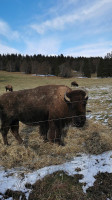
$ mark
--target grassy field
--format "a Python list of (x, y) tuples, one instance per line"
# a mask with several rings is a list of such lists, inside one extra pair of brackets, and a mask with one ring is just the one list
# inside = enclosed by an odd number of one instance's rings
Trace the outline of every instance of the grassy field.
[[(0, 94), (4, 93), (5, 91), (5, 85), (10, 84), (12, 84), (14, 88), (14, 90), (17, 90), (31, 88), (36, 87), (41, 85), (56, 84), (62, 84), (66, 85), (70, 87), (71, 86), (71, 82), (75, 79), (74, 78), (69, 78), (53, 77), (41, 77), (32, 75), (28, 75), (21, 73), (14, 72), (12, 73), (10, 72), (0, 71)], [(77, 81), (80, 87), (84, 87), (88, 88), (95, 87), (104, 87), (110, 85), (112, 85), (112, 78), (100, 78), (102, 79), (94, 77), (92, 78), (75, 78), (76, 82)]]
[[(99, 79), (94, 77), (92, 78), (71, 78), (67, 79), (58, 77), (41, 77), (23, 74), (21, 73), (11, 73), (0, 71), (0, 95), (6, 92), (5, 89), (5, 85), (12, 84), (15, 91), (28, 88), (33, 88), (41, 85), (52, 84), (58, 84), (66, 85), (71, 87), (71, 83), (74, 79), (79, 85), (79, 87), (83, 87), (87, 89), (89, 97), (87, 108), (87, 122), (83, 128), (77, 128), (69, 127), (67, 134), (64, 140), (66, 145), (63, 147), (56, 144), (44, 143), (42, 138), (39, 134), (38, 127), (30, 127), (20, 123), (20, 134), (24, 141), (24, 145), (19, 145), (15, 139), (9, 131), (8, 140), (11, 145), (7, 147), (3, 145), (2, 137), (0, 135), (0, 165), (6, 168), (19, 167), (25, 167), (29, 170), (39, 169), (39, 168), (50, 165), (63, 163), (69, 160), (78, 153), (83, 152), (83, 153), (98, 154), (112, 149), (112, 78), (107, 78)], [(76, 191), (73, 196), (78, 195), (77, 199), (100, 199), (98, 198), (93, 196), (90, 190), (89, 191), (88, 196), (81, 194), (83, 193), (80, 185), (75, 183), (74, 188), (70, 185), (70, 191)], [(41, 186), (42, 195), (39, 197), (36, 196), (35, 199), (55, 199), (62, 200), (67, 198), (64, 195), (63, 197), (59, 196), (59, 188), (57, 194), (51, 195), (52, 198), (48, 197), (50, 195), (43, 197), (44, 187), (44, 185), (46, 189), (47, 182), (42, 181)], [(65, 182), (64, 183), (60, 182), (59, 176), (55, 181), (62, 185), (61, 191), (66, 191), (69, 199), (74, 199), (74, 197), (71, 197), (68, 190), (63, 190), (67, 187)], [(101, 199), (106, 199), (107, 196), (104, 195), (104, 198), (99, 198)], [(57, 174), (50, 178), (53, 180), (54, 176), (57, 176)], [(70, 179), (64, 176), (66, 180)], [(54, 187), (56, 187), (56, 183), (54, 183)], [(36, 185), (33, 189), (35, 190)]]
[[(55, 144), (45, 143), (44, 144), (43, 139), (39, 134), (38, 127), (30, 127), (20, 123), (20, 134), (24, 141), (25, 146), (23, 145), (19, 145), (15, 139), (9, 131), (8, 138), (9, 142), (11, 145), (6, 148), (3, 144), (2, 138), (0, 135), (0, 147), (1, 151), (0, 156), (0, 165), (4, 166), (8, 168), (19, 166), (24, 166), (30, 169), (37, 169), (46, 165), (57, 164), (62, 163), (70, 159), (75, 155), (80, 152), (98, 154), (104, 151), (112, 149), (112, 118), (111, 107), (112, 101), (111, 97), (112, 93), (112, 78), (99, 79), (93, 78), (75, 78), (78, 83), (79, 87), (83, 87), (87, 89), (89, 97), (87, 107), (87, 111), (92, 111), (87, 113), (87, 120), (86, 125), (82, 128), (78, 129), (78, 128), (69, 127), (68, 133), (64, 140), (66, 145), (63, 148)], [(32, 88), (40, 85), (53, 84), (62, 84), (66, 85), (70, 87), (71, 83), (74, 79), (74, 78), (67, 79), (56, 77), (41, 77), (29, 75), (18, 73), (12, 73), (4, 72), (0, 71), (0, 94), (5, 93), (5, 85), (9, 84), (13, 85), (15, 91), (28, 88)], [(28, 160), (30, 156), (31, 160)]]

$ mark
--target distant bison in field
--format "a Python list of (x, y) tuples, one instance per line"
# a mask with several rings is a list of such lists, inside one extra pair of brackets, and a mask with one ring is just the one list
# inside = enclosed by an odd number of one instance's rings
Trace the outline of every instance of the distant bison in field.
[(5, 88), (7, 93), (7, 90), (11, 91), (12, 93), (13, 89), (12, 85), (9, 85), (5, 86)]
[(18, 141), (19, 143), (23, 142), (19, 134), (19, 121), (25, 124), (30, 125), (39, 125), (40, 129), (40, 134), (43, 135), (44, 139), (53, 142), (57, 142), (58, 144), (62, 144), (61, 137), (64, 127), (69, 124), (72, 124), (77, 127), (81, 127), (85, 124), (86, 118), (86, 105), (88, 97), (85, 91), (81, 90), (76, 90), (72, 91), (72, 89), (66, 86), (62, 85), (48, 85), (44, 86), (40, 86), (33, 89), (29, 89), (17, 91), (10, 93), (6, 93), (0, 96), (0, 107), (1, 127), (1, 131), (4, 143), (6, 145), (8, 144), (7, 135), (10, 128), (12, 133)]
[(71, 86), (77, 86), (78, 88), (78, 83), (76, 81), (72, 81), (74, 82), (71, 82)]

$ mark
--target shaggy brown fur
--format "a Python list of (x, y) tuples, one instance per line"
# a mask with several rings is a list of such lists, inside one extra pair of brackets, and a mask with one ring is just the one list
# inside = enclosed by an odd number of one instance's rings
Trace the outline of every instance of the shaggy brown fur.
[(77, 86), (78, 88), (78, 83), (76, 81), (72, 81), (74, 82), (71, 82), (71, 86)]
[(5, 88), (7, 93), (7, 90), (11, 91), (12, 93), (13, 89), (12, 85), (9, 85), (5, 86)]
[(81, 90), (76, 90), (72, 91), (69, 87), (62, 85), (45, 85), (47, 86), (42, 86), (32, 89), (23, 90), (19, 91), (15, 91), (12, 93), (6, 93), (0, 96), (0, 105), (1, 127), (1, 131), (4, 142), (4, 144), (8, 144), (7, 138), (7, 134), (10, 128), (12, 133), (19, 142), (19, 144), (23, 142), (19, 134), (19, 121), (25, 124), (32, 125), (40, 125), (40, 132), (43, 136), (45, 140), (47, 140), (61, 144), (61, 136), (64, 128), (67, 124), (72, 123), (76, 126), (81, 127), (85, 124), (86, 118), (86, 105), (87, 99), (85, 91)]

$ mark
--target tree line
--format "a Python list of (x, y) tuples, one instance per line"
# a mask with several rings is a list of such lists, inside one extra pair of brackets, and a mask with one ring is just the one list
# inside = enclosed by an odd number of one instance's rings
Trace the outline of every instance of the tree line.
[(63, 56), (63, 54), (56, 56), (48, 56), (42, 55), (40, 54), (31, 56), (27, 55), (24, 56), (20, 54), (13, 54), (1, 55), (0, 53), (0, 70), (2, 70), (10, 72), (22, 72), (28, 74), (37, 74), (35, 75), (42, 74), (46, 75), (51, 74), (56, 76), (67, 77), (65, 78), (74, 76), (74, 72), (78, 72), (81, 76), (90, 78), (92, 74), (96, 73), (97, 77), (112, 77), (112, 59), (110, 56), (109, 58), (105, 56), (105, 58), (99, 57), (89, 57), (91, 58), (83, 57), (76, 57), (76, 58), (69, 56)]

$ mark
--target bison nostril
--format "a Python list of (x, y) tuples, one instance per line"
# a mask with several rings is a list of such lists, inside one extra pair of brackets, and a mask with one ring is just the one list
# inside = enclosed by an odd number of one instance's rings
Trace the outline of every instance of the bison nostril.
[(75, 118), (73, 124), (75, 125), (73, 126), (79, 127), (83, 127), (85, 123), (86, 119), (86, 117), (84, 116), (80, 116)]

